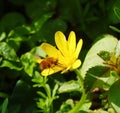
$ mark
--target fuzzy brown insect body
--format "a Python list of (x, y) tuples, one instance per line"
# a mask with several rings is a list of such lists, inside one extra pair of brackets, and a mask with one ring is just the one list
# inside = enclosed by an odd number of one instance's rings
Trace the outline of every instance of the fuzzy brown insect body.
[(40, 68), (41, 70), (54, 67), (54, 66), (58, 64), (58, 59), (57, 59), (53, 57), (51, 57), (43, 59), (41, 63), (40, 64)]

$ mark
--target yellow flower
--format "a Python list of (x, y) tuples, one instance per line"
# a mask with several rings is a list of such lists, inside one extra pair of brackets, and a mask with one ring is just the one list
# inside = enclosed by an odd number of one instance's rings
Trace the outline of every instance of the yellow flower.
[[(61, 73), (64, 73), (68, 71), (69, 70), (73, 70), (77, 68), (81, 65), (81, 63), (80, 59), (78, 59), (79, 54), (81, 50), (83, 42), (81, 38), (76, 46), (76, 37), (74, 32), (72, 30), (69, 35), (68, 40), (66, 40), (66, 38), (62, 32), (58, 31), (55, 34), (55, 41), (57, 48), (47, 43), (43, 43), (40, 47), (45, 51), (48, 56), (47, 58), (43, 59), (38, 59), (37, 62), (41, 63), (39, 64), (43, 63), (43, 67), (44, 66), (41, 73), (44, 77), (45, 76), (61, 71)], [(51, 60), (53, 59), (53, 61), (49, 61), (47, 60), (50, 59), (48, 60), (52, 59)], [(44, 65), (45, 64), (47, 65)]]

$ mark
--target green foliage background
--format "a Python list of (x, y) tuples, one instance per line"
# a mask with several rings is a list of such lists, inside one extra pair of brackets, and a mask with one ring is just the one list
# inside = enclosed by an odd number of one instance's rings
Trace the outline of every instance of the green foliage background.
[[(120, 23), (120, 0), (1, 0), (0, 3), (0, 105), (0, 109), (2, 113), (35, 113), (39, 110), (37, 109), (35, 101), (38, 95), (36, 93), (37, 89), (44, 90), (40, 87), (46, 85), (44, 84), (47, 80), (38, 77), (40, 76), (35, 70), (38, 66), (35, 64), (33, 56), (30, 54), (35, 52), (33, 50), (43, 42), (47, 42), (51, 44), (55, 45), (54, 39), (54, 35), (56, 31), (62, 31), (67, 37), (71, 30), (75, 31), (78, 41), (81, 37), (83, 40), (83, 47), (80, 56), (80, 58), (83, 62), (87, 52), (94, 42), (95, 42), (103, 37), (98, 37), (104, 34), (108, 34), (113, 35), (119, 39), (119, 35), (120, 31), (119, 29)], [(67, 81), (71, 79), (75, 79), (74, 75), (75, 74), (71, 72), (66, 74), (65, 76), (52, 76), (57, 80), (63, 81)], [(56, 108), (55, 106), (54, 113), (58, 110), (63, 102), (68, 105), (65, 101), (67, 97), (67, 94), (61, 95), (59, 102), (55, 102)], [(37, 82), (34, 78), (31, 82), (31, 77), (35, 74), (38, 80)], [(48, 82), (54, 90), (53, 84), (51, 82), (51, 77)], [(37, 87), (32, 87), (35, 82)], [(76, 82), (72, 82), (77, 86), (78, 86)], [(56, 93), (55, 89), (52, 93)], [(67, 84), (67, 87), (72, 87)], [(68, 107), (73, 106), (70, 104)], [(110, 98), (112, 102), (113, 98)], [(62, 113), (61, 111), (56, 113)], [(75, 88), (71, 91), (76, 90)], [(70, 74), (72, 76), (70, 79)], [(111, 87), (116, 87), (115, 85)], [(76, 93), (72, 95), (77, 95)], [(109, 90), (112, 91), (113, 89)], [(68, 96), (72, 97), (71, 95)], [(41, 86), (38, 85), (41, 84)], [(76, 97), (79, 98), (79, 96)]]

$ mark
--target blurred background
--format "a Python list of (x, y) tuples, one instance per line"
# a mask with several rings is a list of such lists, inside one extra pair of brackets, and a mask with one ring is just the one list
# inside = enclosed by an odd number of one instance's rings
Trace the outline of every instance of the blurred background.
[[(109, 34), (113, 35), (119, 39), (120, 37), (119, 32), (120, 34), (120, 0), (0, 0), (0, 68), (0, 98), (2, 104), (3, 99), (12, 93), (17, 80), (21, 77), (19, 72), (21, 64), (17, 63), (17, 58), (20, 58), (24, 54), (29, 51), (33, 48), (40, 45), (43, 42), (48, 42), (53, 45), (55, 44), (54, 39), (54, 35), (56, 31), (62, 31), (67, 37), (70, 31), (75, 31), (78, 41), (81, 37), (83, 40), (83, 46), (82, 51), (80, 57), (83, 61), (86, 54), (89, 49), (94, 42), (100, 38), (98, 37), (104, 34)], [(4, 59), (8, 62), (2, 62), (2, 59)], [(3, 55), (4, 48), (6, 53)], [(11, 69), (11, 65), (13, 66), (15, 64)]]

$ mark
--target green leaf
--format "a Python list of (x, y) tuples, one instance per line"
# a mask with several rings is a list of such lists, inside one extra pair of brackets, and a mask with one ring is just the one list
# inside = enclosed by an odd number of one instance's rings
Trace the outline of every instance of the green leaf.
[(0, 26), (1, 27), (3, 31), (7, 31), (7, 32), (11, 30), (11, 29), (16, 27), (25, 23), (25, 19), (24, 16), (19, 13), (15, 12), (13, 13), (8, 13), (2, 18)]
[(81, 74), (84, 78), (86, 74), (86, 73), (89, 69), (98, 65), (103, 65), (104, 67), (103, 62), (103, 60), (97, 55), (99, 52), (105, 50), (103, 51), (114, 52), (114, 50), (118, 42), (117, 38), (113, 37), (115, 36), (110, 35), (106, 34), (108, 35), (104, 35), (98, 38), (100, 38), (100, 40), (99, 40), (91, 47), (86, 56), (82, 66), (81, 69)]
[(44, 79), (44, 77), (40, 75), (40, 73), (36, 71), (35, 70), (34, 79), (33, 77), (32, 82), (34, 82), (33, 88), (34, 87), (42, 87), (46, 84), (47, 80), (48, 79)]
[(60, 110), (55, 113), (66, 113), (71, 109), (74, 107), (74, 101), (71, 99), (66, 100), (60, 107)]
[(6, 37), (6, 33), (4, 32), (3, 31), (0, 35), (0, 41), (3, 41)]
[(110, 88), (112, 84), (116, 82), (120, 77), (119, 76), (115, 71), (111, 71), (110, 74), (110, 75), (107, 81), (106, 80), (106, 85), (107, 87), (105, 88)]
[(59, 93), (66, 93), (74, 91), (80, 91), (81, 88), (79, 83), (76, 81), (72, 80), (67, 82), (66, 82), (62, 84), (58, 90)]
[(36, 65), (34, 56), (30, 53), (29, 52), (27, 53), (22, 55), (20, 59), (23, 66), (24, 70), (28, 75), (32, 77), (33, 75), (34, 69)]
[(87, 71), (84, 83), (85, 86), (87, 91), (89, 91), (93, 88), (97, 86), (97, 87), (102, 88), (103, 88), (104, 83), (108, 80), (109, 76), (109, 70), (108, 69), (110, 68), (103, 66), (96, 66), (91, 68)]
[(21, 26), (17, 27), (13, 30), (10, 31), (7, 38), (7, 42), (12, 41), (10, 40), (18, 42), (22, 41), (26, 41), (29, 40), (29, 36), (31, 31), (26, 28), (28, 27), (24, 26)]
[(120, 80), (119, 80), (115, 82), (111, 87), (109, 91), (108, 99), (110, 104), (111, 104), (114, 109), (115, 109), (116, 113), (119, 113), (120, 111)]
[(29, 83), (22, 80), (18, 80), (15, 86), (11, 96), (9, 97), (10, 99), (9, 103), (8, 108), (9, 113), (37, 113), (36, 103), (34, 99), (35, 99), (36, 91), (36, 90), (32, 88), (30, 84), (27, 84)]
[(6, 98), (3, 103), (2, 106), (2, 113), (7, 113), (8, 100), (8, 98)]
[(46, 94), (40, 91), (37, 91), (37, 94), (44, 99), (48, 98), (47, 97)]
[(56, 1), (54, 0), (49, 0), (51, 1), (47, 0), (45, 1), (43, 0), (34, 0), (36, 1), (32, 1), (26, 4), (26, 9), (27, 15), (31, 18), (35, 20), (39, 18), (43, 15), (47, 13), (52, 13), (53, 12), (56, 5)]
[(85, 103), (84, 101), (84, 103), (80, 108), (80, 113), (91, 113), (90, 110), (91, 112), (90, 108), (92, 103), (89, 101), (87, 99)]
[(75, 0), (77, 1), (69, 0), (69, 2), (64, 0), (60, 0), (58, 3), (57, 9), (59, 13), (60, 19), (64, 20), (69, 23), (71, 23), (71, 24), (75, 22), (76, 23), (78, 23), (83, 22), (82, 18), (83, 20), (83, 15), (84, 11), (82, 9), (81, 5), (81, 1), (79, 1)]
[(52, 15), (51, 13), (47, 13), (47, 14), (42, 15), (40, 18), (33, 23), (35, 30), (37, 31), (41, 30), (41, 29), (43, 25)]
[(67, 24), (65, 23), (66, 22), (61, 19), (57, 18), (57, 19), (47, 21), (42, 28), (38, 33), (40, 41), (41, 41), (42, 38), (43, 40), (48, 42), (52, 44), (54, 44), (54, 35), (56, 31), (62, 31), (62, 32), (66, 31), (67, 27)]
[(0, 92), (0, 98), (7, 98), (9, 95), (8, 94), (4, 92)]
[[(40, 19), (35, 20), (31, 26), (31, 33), (34, 35), (31, 35), (31, 38), (32, 42), (35, 41), (39, 42), (37, 41), (42, 42), (46, 40), (44, 40), (45, 38), (40, 35), (40, 31), (42, 30), (44, 26), (47, 22), (48, 20), (52, 15), (52, 13), (47, 13), (43, 15), (39, 18)], [(46, 31), (46, 30), (45, 29), (45, 31)]]
[(30, 41), (32, 35), (32, 31), (31, 31), (30, 27), (28, 27), (23, 25), (23, 26), (16, 27), (16, 28), (10, 31), (7, 38), (6, 37), (6, 42), (17, 51), (19, 49), (21, 42), (26, 41)]
[(4, 57), (3, 58), (3, 59), (13, 61), (18, 61), (18, 58), (14, 49), (10, 47), (7, 43), (3, 42), (1, 42), (0, 45), (0, 56)]
[(120, 8), (116, 7), (114, 7), (114, 12), (118, 19), (120, 20)]
[(120, 9), (120, 1), (118, 0), (113, 1), (111, 0), (108, 5), (108, 10), (109, 8), (108, 13), (108, 17), (107, 21), (109, 21), (110, 19), (111, 24), (116, 24), (120, 22), (120, 16), (119, 18), (120, 14), (120, 11), (119, 13)]
[(52, 91), (52, 97), (54, 100), (56, 96), (57, 98), (56, 94), (58, 89), (58, 84), (55, 84), (55, 85)]
[(14, 69), (20, 71), (22, 68), (22, 66), (20, 62), (14, 62), (5, 60), (4, 59), (1, 63), (0, 67), (9, 67), (10, 69)]
[(112, 30), (117, 32), (120, 33), (120, 29), (116, 27), (110, 25), (109, 28), (113, 29)]
[(98, 57), (99, 56), (105, 61), (111, 60), (110, 59), (111, 57), (109, 52), (107, 51), (101, 51), (98, 53)]

